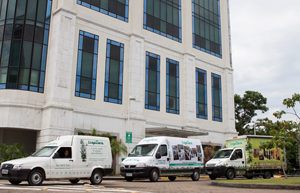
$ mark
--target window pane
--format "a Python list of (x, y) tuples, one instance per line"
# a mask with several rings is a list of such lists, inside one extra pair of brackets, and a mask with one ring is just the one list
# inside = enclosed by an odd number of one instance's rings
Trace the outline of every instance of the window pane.
[(81, 83), (80, 86), (81, 84), (80, 92), (89, 94), (91, 93), (91, 89), (92, 85), (91, 79), (86, 78), (82, 77), (81, 79)]
[(9, 59), (10, 53), (11, 41), (4, 41), (3, 43), (3, 47), (1, 61), (1, 67), (8, 66)]
[(0, 84), (6, 84), (7, 76), (7, 68), (0, 68)]
[(33, 86), (38, 86), (39, 78), (39, 71), (33, 70), (31, 72), (31, 76), (30, 85)]
[(94, 39), (86, 36), (83, 36), (83, 51), (90, 52), (90, 53), (94, 53)]
[(119, 82), (119, 61), (114, 60), (110, 60), (110, 66), (109, 81), (112, 83), (118, 84)]
[(29, 78), (29, 74), (30, 70), (28, 69), (20, 69), (20, 71), (19, 84), (29, 85), (28, 84)]
[(114, 84), (109, 84), (109, 98), (116, 99), (118, 99), (118, 94), (119, 86)]
[(93, 54), (85, 52), (82, 52), (82, 76), (88, 77), (90, 78), (92, 77), (93, 63)]
[(32, 47), (32, 43), (27, 41), (24, 41), (23, 43), (23, 47), (21, 59), (21, 66), (28, 68), (30, 68), (31, 61)]
[(38, 3), (38, 8), (37, 21), (44, 23), (45, 19), (45, 15), (46, 11), (47, 0), (39, 0)]
[(16, 14), (16, 18), (19, 19), (24, 19), (25, 15), (26, 1), (27, 0), (18, 0), (18, 2)]
[(21, 47), (21, 41), (19, 40), (15, 40), (14, 42), (13, 40), (12, 55), (10, 65), (11, 66), (19, 66), (19, 59)]
[(6, 19), (10, 19), (14, 18), (15, 11), (16, 5), (16, 0), (9, 0), (8, 8), (7, 12), (7, 16)]
[(35, 20), (36, 12), (37, 4), (37, 0), (28, 0), (27, 10), (27, 14), (26, 19), (33, 20)]
[(32, 62), (32, 68), (35, 69), (39, 70), (40, 69), (41, 59), (42, 49), (42, 45), (37, 43), (34, 43), (33, 57)]
[(149, 70), (149, 91), (151, 92), (155, 92), (156, 94), (157, 90), (157, 72), (155, 71)]

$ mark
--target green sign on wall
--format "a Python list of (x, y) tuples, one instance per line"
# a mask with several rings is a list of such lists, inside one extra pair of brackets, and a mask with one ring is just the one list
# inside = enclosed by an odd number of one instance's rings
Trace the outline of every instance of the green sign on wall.
[(132, 143), (132, 132), (126, 132), (126, 143)]

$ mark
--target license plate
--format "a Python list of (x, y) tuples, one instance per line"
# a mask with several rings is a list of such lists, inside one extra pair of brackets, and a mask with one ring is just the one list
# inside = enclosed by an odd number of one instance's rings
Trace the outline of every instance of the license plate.
[(2, 174), (8, 174), (8, 169), (3, 169), (2, 172)]
[(207, 172), (207, 174), (212, 174), (212, 172)]
[(126, 176), (131, 177), (132, 177), (132, 173), (126, 173)]

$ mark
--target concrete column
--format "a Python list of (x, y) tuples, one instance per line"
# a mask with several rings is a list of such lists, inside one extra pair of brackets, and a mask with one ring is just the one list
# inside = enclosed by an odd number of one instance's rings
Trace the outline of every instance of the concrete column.
[(72, 121), (72, 110), (70, 100), (71, 94), (72, 80), (71, 82), (72, 69), (75, 65), (76, 61), (73, 61), (75, 35), (76, 31), (75, 30), (76, 14), (63, 8), (59, 8), (52, 14), (50, 30), (50, 36), (48, 54), (45, 86), (46, 100), (45, 106), (43, 107), (42, 122), (42, 127), (37, 139), (37, 148), (60, 135), (73, 134)]
[(181, 70), (182, 74), (180, 74), (180, 78), (182, 78), (183, 86), (181, 86), (182, 90), (179, 92), (184, 93), (179, 97), (182, 97), (181, 100), (183, 104), (181, 105), (182, 109), (181, 111), (184, 115), (184, 118), (185, 126), (196, 126), (196, 97), (195, 76), (195, 56), (191, 54), (185, 54), (184, 57), (184, 63), (180, 65)]
[(223, 82), (226, 87), (224, 87), (222, 88), (224, 96), (223, 105), (223, 116), (224, 114), (223, 120), (227, 120), (226, 130), (225, 131), (230, 133), (232, 134), (236, 133), (235, 124), (235, 116), (234, 101), (234, 97), (233, 78), (233, 70), (228, 68), (224, 70), (224, 78)]

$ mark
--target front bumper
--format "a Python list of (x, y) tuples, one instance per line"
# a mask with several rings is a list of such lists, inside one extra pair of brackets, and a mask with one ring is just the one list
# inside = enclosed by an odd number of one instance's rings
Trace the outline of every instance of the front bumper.
[(120, 168), (121, 174), (121, 175), (125, 177), (142, 178), (148, 178), (150, 175), (150, 173), (152, 169), (152, 167), (147, 167), (131, 168), (126, 168), (122, 167)]
[(206, 167), (206, 174), (218, 177), (223, 176), (225, 176), (225, 174), (227, 167), (223, 166), (218, 166), (216, 167)]
[(26, 181), (31, 171), (30, 169), (19, 169), (21, 170), (14, 169), (10, 169), (8, 170), (8, 174), (2, 174), (2, 170), (4, 169), (0, 169), (0, 179), (8, 180), (21, 181)]

